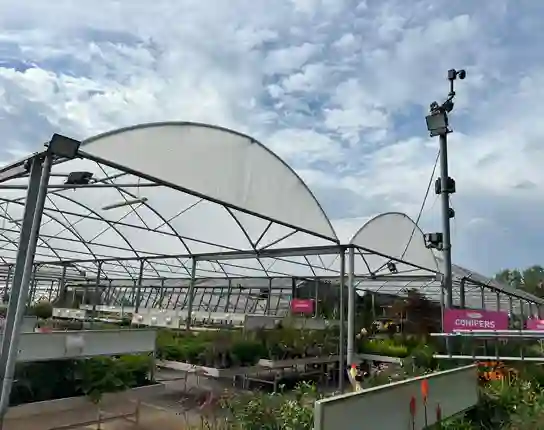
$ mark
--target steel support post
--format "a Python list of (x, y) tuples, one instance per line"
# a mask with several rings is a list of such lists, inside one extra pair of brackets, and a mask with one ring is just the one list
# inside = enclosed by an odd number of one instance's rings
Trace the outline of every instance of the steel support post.
[(188, 307), (186, 325), (186, 331), (190, 330), (192, 322), (192, 311), (195, 293), (196, 273), (197, 261), (194, 257), (192, 260), (191, 273), (191, 278), (188, 293), (189, 297), (188, 298)]
[[(8, 407), (14, 375), (22, 322), (25, 310), (25, 305), (28, 294), (29, 285), (33, 267), (34, 260), (44, 207), (47, 194), (47, 188), (52, 166), (53, 156), (51, 153), (47, 153), (44, 158), (41, 174), (39, 181), (32, 222), (28, 239), (28, 246), (26, 250), (26, 257), (24, 261), (24, 268), (20, 285), (20, 291), (13, 323), (12, 333), (12, 337), (6, 362), (4, 377), (2, 383), (2, 390), (0, 396), (0, 426), (3, 426), (4, 417)], [(31, 184), (29, 184), (29, 191), (30, 193)]]
[(356, 294), (354, 280), (354, 268), (355, 254), (354, 249), (352, 246), (348, 251), (348, 310), (347, 333), (347, 365), (350, 366), (354, 361), (354, 350), (355, 328), (355, 308)]
[[(4, 381), (9, 349), (12, 339), (14, 321), (18, 303), (25, 264), (32, 226), (40, 184), (40, 177), (42, 173), (43, 160), (35, 157), (31, 162), (28, 182), (28, 186), (23, 218), (21, 228), (15, 266), (13, 272), (12, 282), (7, 313), (4, 328), (4, 335), (2, 341), (0, 356), (0, 384)], [(0, 397), (0, 409), (2, 399)]]
[(447, 308), (453, 308), (453, 283), (452, 268), (451, 245), (450, 207), (449, 196), (448, 150), (447, 145), (447, 133), (439, 134), (440, 154), (440, 177), (441, 191), (440, 195), (441, 199), (441, 210), (443, 241), (443, 283), (446, 290), (446, 304)]
[(139, 312), (140, 303), (141, 299), (141, 291), (143, 278), (143, 274), (145, 266), (145, 260), (141, 260), (140, 262), (138, 278), (138, 282), (136, 291), (135, 308), (135, 313)]
[(345, 325), (344, 304), (345, 275), (345, 250), (343, 247), (340, 251), (340, 276), (339, 315), (339, 376), (338, 387), (341, 394), (344, 390), (345, 382), (345, 350), (345, 336), (344, 329)]

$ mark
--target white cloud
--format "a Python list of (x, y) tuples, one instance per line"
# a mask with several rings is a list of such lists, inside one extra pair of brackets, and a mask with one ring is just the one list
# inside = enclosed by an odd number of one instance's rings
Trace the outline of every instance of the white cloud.
[[(98, 8), (94, 4), (59, 0), (55, 2), (0, 0), (0, 55), (0, 131), (3, 137), (0, 159), (11, 158), (6, 152), (34, 150), (55, 131), (80, 138), (122, 126), (157, 120), (192, 120), (228, 126), (257, 137), (289, 162), (311, 186), (333, 218), (356, 218), (394, 209), (416, 216), (437, 151), (437, 142), (427, 139), (423, 115), (431, 101), (444, 98), (448, 90), (445, 74), (450, 67), (466, 67), (469, 77), (458, 84), (457, 106), (451, 118), (455, 132), (450, 137), (451, 174), (457, 181), (458, 192), (453, 198), (457, 209), (455, 259), (489, 272), (512, 264), (538, 264), (544, 257), (541, 248), (532, 246), (536, 235), (544, 241), (539, 224), (543, 211), (544, 175), (542, 165), (544, 63), (532, 53), (538, 51), (544, 32), (538, 24), (544, 16), (544, 5), (504, 0), (452, 4), (444, 0), (416, 0), (407, 9), (405, 0), (388, 0), (379, 2), (307, 0), (269, 2), (244, 0), (201, 2), (195, 0), (142, 2), (103, 1)], [(424, 216), (425, 228), (437, 228), (437, 204)], [(517, 235), (493, 235), (489, 227), (480, 228), (477, 219), (484, 219), (501, 231), (517, 231)], [(478, 254), (471, 244), (475, 237), (491, 252)], [(510, 249), (522, 250), (512, 258)]]

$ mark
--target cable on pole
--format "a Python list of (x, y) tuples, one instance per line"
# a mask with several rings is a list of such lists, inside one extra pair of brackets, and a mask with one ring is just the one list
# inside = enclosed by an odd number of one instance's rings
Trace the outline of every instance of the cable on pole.
[(436, 172), (437, 167), (440, 156), (440, 151), (438, 151), (428, 183), (422, 203), (413, 228), (410, 236), (403, 252), (400, 259), (403, 259), (409, 247), (414, 236), (415, 232), (419, 225), (420, 220), (424, 210), (431, 188)]

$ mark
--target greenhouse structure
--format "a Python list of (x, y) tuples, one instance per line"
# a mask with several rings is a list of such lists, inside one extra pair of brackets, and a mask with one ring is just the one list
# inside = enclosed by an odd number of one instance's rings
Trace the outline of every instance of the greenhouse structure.
[[(402, 295), (412, 288), (443, 305), (445, 292), (441, 284), (440, 260), (424, 243), (422, 230), (407, 216), (399, 213), (382, 214), (365, 223), (348, 243), (342, 243), (318, 201), (297, 174), (283, 161), (255, 139), (233, 131), (205, 124), (173, 122), (140, 125), (102, 134), (81, 142), (56, 134), (42, 151), (0, 169), (0, 276), (5, 301), (20, 288), (27, 304), (46, 298), (52, 302), (76, 294), (95, 304), (143, 308), (186, 309), (188, 313), (200, 311), (273, 315), (286, 315), (300, 288), (323, 283), (340, 286), (339, 302), (349, 303), (347, 316), (340, 310), (340, 319), (347, 318), (351, 337), (355, 294), (378, 293)], [(526, 316), (540, 314), (541, 299), (455, 265), (452, 298), (456, 307), (499, 309)]]

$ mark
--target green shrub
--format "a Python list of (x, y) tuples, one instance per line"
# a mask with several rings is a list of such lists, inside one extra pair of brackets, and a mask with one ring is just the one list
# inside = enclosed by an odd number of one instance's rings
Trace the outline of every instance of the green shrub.
[(157, 339), (157, 355), (159, 359), (181, 361), (199, 365), (214, 367), (249, 366), (256, 364), (259, 359), (266, 359), (279, 360), (336, 354), (338, 339), (330, 330), (317, 331), (296, 329), (289, 327), (279, 329), (254, 331), (245, 333), (238, 331), (203, 332), (194, 335), (186, 332), (174, 332), (165, 330), (160, 332)]
[(31, 309), (31, 313), (37, 317), (41, 319), (48, 319), (52, 317), (53, 311), (53, 307), (51, 303), (47, 301), (43, 300), (36, 303)]
[(390, 339), (368, 339), (361, 342), (358, 349), (360, 353), (364, 353), (381, 355), (395, 357), (403, 358), (408, 356), (409, 352), (407, 347), (401, 344), (397, 344), (394, 340)]
[(14, 384), (10, 401), (10, 405), (49, 400), (77, 396), (84, 394), (89, 396), (94, 401), (99, 401), (102, 395), (107, 392), (114, 392), (148, 384), (148, 376), (151, 364), (151, 358), (146, 355), (128, 355), (117, 357), (97, 357), (81, 360), (63, 360), (33, 363), (21, 363), (17, 364)]
[(314, 402), (320, 397), (314, 385), (302, 383), (298, 385), (293, 393), (287, 395), (279, 394), (272, 394), (254, 393), (246, 395), (236, 395), (224, 399), (223, 406), (228, 412), (225, 429), (234, 430), (313, 430), (313, 412)]

